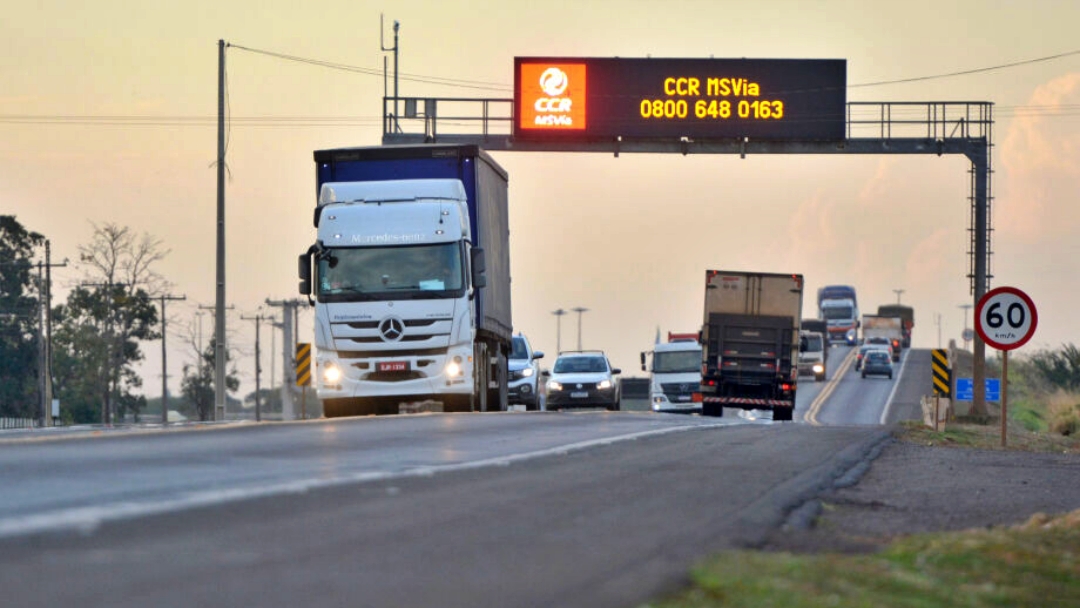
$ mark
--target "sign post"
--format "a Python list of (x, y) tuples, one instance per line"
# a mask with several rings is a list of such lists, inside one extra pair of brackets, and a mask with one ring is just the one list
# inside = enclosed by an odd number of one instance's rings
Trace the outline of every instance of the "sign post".
[(302, 388), (301, 419), (306, 419), (306, 400), (307, 388), (311, 383), (311, 343), (297, 343), (296, 348), (296, 384)]
[(977, 303), (975, 314), (976, 330), (985, 343), (1003, 352), (1003, 362), (1001, 396), (1001, 446), (1006, 447), (1007, 394), (1008, 376), (1008, 351), (1018, 348), (1030, 340), (1037, 326), (1037, 310), (1031, 298), (1021, 290), (1011, 287), (1000, 287), (987, 292)]

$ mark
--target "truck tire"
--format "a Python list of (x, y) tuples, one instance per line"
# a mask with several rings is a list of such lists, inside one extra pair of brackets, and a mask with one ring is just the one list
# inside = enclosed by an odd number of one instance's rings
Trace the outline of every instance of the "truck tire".
[(327, 399), (322, 401), (323, 414), (325, 418), (333, 418), (342, 417), (348, 415), (346, 405), (343, 399)]
[(443, 412), (448, 413), (460, 413), (472, 411), (472, 405), (473, 395), (444, 395), (442, 398)]
[(374, 404), (375, 414), (380, 416), (391, 415), (397, 415), (400, 411), (400, 402), (395, 398), (376, 399)]
[(773, 408), (773, 421), (789, 421), (793, 420), (793, 412), (794, 408), (783, 407), (781, 408)]
[(488, 385), (488, 381), (490, 370), (490, 360), (488, 355), (487, 344), (479, 341), (475, 346), (474, 369), (474, 391), (471, 406), (471, 410), (477, 412), (487, 411), (489, 394)]
[(349, 404), (350, 415), (355, 416), (363, 416), (376, 415), (378, 412), (378, 403), (376, 399), (372, 398), (355, 398), (346, 400)]
[(719, 417), (723, 417), (723, 410), (722, 406), (718, 404), (708, 403), (702, 403), (702, 416)]
[(488, 396), (487, 401), (488, 407), (486, 411), (504, 411), (508, 410), (508, 361), (506, 354), (496, 348), (496, 353), (492, 360), (493, 365), (492, 369), (492, 378), (496, 384), (496, 388), (488, 388)]

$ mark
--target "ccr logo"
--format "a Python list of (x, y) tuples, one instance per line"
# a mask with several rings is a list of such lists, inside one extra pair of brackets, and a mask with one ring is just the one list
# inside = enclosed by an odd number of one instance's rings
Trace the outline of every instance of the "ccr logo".
[(521, 63), (520, 68), (519, 82), (521, 89), (518, 99), (521, 120), (519, 124), (521, 129), (560, 129), (585, 130), (585, 96), (586, 73), (584, 64), (564, 63), (539, 63)]
[(566, 89), (569, 81), (565, 72), (556, 67), (550, 67), (544, 71), (540, 78), (540, 85), (545, 94), (550, 97), (556, 97), (562, 95)]

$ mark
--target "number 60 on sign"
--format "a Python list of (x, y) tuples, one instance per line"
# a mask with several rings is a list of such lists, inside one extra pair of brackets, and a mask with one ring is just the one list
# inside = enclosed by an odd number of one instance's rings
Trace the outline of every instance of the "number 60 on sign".
[(1011, 287), (999, 287), (988, 292), (979, 300), (975, 312), (975, 323), (977, 332), (987, 344), (998, 350), (1012, 350), (1018, 348), (1030, 340), (1037, 326), (1037, 313), (1034, 303), (1028, 295), (1019, 289)]

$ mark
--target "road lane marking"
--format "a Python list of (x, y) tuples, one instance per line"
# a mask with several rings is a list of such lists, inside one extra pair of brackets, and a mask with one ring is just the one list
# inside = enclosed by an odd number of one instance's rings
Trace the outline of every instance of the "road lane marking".
[(881, 416), (879, 420), (880, 424), (885, 425), (891, 412), (892, 403), (896, 392), (900, 384), (909, 357), (911, 353), (910, 347), (903, 355), (903, 360), (892, 389), (888, 397)]
[(850, 350), (841, 363), (840, 368), (834, 372), (832, 378), (818, 395), (816, 399), (812, 402), (808, 412), (804, 417), (804, 421), (819, 427), (821, 423), (816, 419), (825, 401), (829, 398), (851, 366), (857, 349)]

